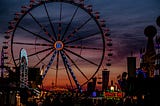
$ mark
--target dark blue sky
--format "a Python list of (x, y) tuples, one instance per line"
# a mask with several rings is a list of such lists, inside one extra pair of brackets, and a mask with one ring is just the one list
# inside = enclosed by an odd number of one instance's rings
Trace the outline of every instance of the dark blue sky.
[[(87, 4), (91, 4), (93, 5), (93, 9), (98, 11), (101, 13), (101, 17), (105, 19), (106, 21), (107, 26), (111, 31), (111, 37), (113, 40), (113, 48), (114, 52), (112, 62), (112, 66), (109, 68), (111, 72), (111, 75), (117, 75), (123, 71), (126, 71), (126, 57), (131, 55), (130, 54), (132, 50), (134, 54), (136, 57), (137, 55), (137, 62), (139, 58), (139, 49), (146, 46), (146, 38), (144, 35), (144, 28), (149, 25), (153, 25), (157, 27), (158, 31), (158, 34), (160, 34), (160, 29), (156, 24), (156, 19), (160, 14), (160, 1), (158, 0), (86, 0)], [(0, 44), (2, 45), (4, 33), (7, 29), (8, 25), (8, 20), (9, 22), (13, 18), (13, 14), (18, 11), (20, 11), (20, 7), (25, 4), (29, 4), (29, 0), (0, 0)], [(0, 51), (1, 50), (1, 46), (0, 47)]]
[(146, 26), (150, 25), (154, 25), (157, 28), (158, 32), (157, 36), (158, 35), (160, 34), (160, 29), (156, 24), (156, 19), (160, 14), (160, 1), (158, 0), (102, 0), (102, 2), (96, 0), (92, 0), (92, 1), (96, 8), (98, 10), (102, 13), (102, 17), (105, 17), (106, 21), (106, 23), (109, 27), (111, 30), (111, 36), (113, 40), (113, 46), (114, 50), (113, 63), (110, 69), (112, 74), (117, 74), (117, 72), (127, 71), (127, 66), (126, 68), (127, 61), (126, 57), (130, 55), (132, 50), (137, 59), (137, 69), (139, 65), (139, 49), (145, 47), (146, 47), (147, 39), (144, 34), (144, 30)]

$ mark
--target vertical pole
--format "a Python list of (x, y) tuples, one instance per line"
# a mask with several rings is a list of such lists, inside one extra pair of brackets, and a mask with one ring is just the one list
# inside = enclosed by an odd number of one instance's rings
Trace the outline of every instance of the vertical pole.
[(4, 67), (4, 49), (2, 47), (1, 56), (1, 76), (3, 79), (4, 75), (3, 77)]

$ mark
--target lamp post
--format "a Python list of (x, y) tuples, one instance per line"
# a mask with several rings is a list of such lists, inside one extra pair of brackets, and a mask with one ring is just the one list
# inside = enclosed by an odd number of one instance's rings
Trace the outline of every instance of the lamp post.
[(113, 93), (115, 89), (115, 88), (113, 84), (113, 80), (111, 80), (111, 84), (110, 89)]

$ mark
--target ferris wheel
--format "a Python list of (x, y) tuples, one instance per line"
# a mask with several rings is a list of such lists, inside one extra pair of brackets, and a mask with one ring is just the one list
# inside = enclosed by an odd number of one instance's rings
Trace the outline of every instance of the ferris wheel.
[(44, 66), (45, 68), (42, 77), (43, 83), (51, 83), (53, 81), (55, 87), (60, 87), (64, 86), (73, 89), (77, 89), (80, 91), (82, 90), (83, 86), (85, 86), (87, 82), (91, 80), (99, 70), (101, 66), (105, 56), (105, 50), (106, 46), (105, 37), (109, 37), (109, 31), (106, 27), (105, 20), (100, 18), (100, 13), (92, 10), (92, 5), (87, 5), (84, 0), (30, 0), (30, 4), (26, 6), (22, 6), (20, 12), (16, 12), (13, 20), (9, 22), (8, 31), (4, 32), (6, 33), (5, 37), (8, 47), (11, 51), (10, 52), (10, 56), (8, 60), (8, 64), (13, 63), (12, 66), (19, 67), (19, 51), (23, 48), (27, 51), (28, 57), (28, 67), (34, 68)]

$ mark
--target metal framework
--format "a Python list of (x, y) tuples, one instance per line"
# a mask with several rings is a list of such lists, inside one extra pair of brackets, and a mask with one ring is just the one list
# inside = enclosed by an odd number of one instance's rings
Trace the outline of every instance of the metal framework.
[[(11, 42), (9, 45), (11, 52), (12, 60), (9, 59), (10, 63), (14, 63), (14, 66), (17, 67), (23, 64), (19, 64), (19, 58), (17, 52), (21, 48), (25, 48), (28, 54), (28, 58), (30, 62), (28, 64), (29, 67), (39, 67), (43, 65), (46, 67), (42, 76), (42, 80), (45, 80), (45, 78), (49, 72), (49, 70), (53, 71), (52, 78), (54, 78), (54, 87), (61, 86), (61, 83), (65, 84), (64, 83), (72, 89), (78, 89), (79, 92), (82, 92), (82, 87), (92, 79), (96, 74), (99, 70), (101, 66), (105, 56), (105, 51), (106, 46), (105, 37), (107, 37), (107, 46), (112, 46), (112, 42), (109, 36), (109, 29), (106, 27), (105, 20), (100, 18), (100, 13), (92, 10), (92, 5), (85, 4), (85, 0), (31, 0), (29, 5), (22, 6), (20, 12), (16, 12), (14, 19), (9, 22), (9, 26), (5, 36), (6, 42)], [(112, 56), (111, 49), (108, 52), (108, 57)], [(107, 65), (110, 66), (110, 59), (109, 57)]]
[(27, 52), (26, 53), (25, 49), (21, 49), (20, 54), (20, 88), (28, 88), (28, 65)]

